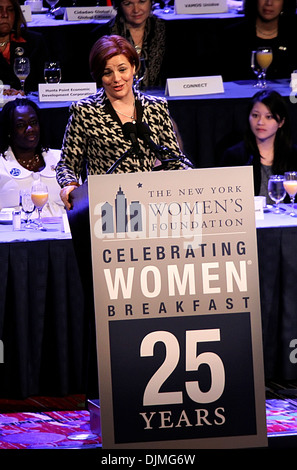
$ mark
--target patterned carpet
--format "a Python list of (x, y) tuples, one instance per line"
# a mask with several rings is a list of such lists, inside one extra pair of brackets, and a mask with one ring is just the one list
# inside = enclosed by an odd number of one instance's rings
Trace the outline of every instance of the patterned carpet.
[(266, 400), (266, 407), (267, 431), (268, 437), (277, 437), (295, 435), (297, 439), (297, 400), (280, 400), (274, 399), (272, 400)]
[(100, 436), (92, 431), (90, 420), (90, 414), (85, 405), (85, 396), (81, 395), (76, 395), (65, 397), (31, 397), (25, 400), (8, 400), (0, 399), (0, 449), (86, 449), (101, 448), (101, 440)]
[[(101, 439), (99, 435), (91, 430), (90, 413), (85, 407), (84, 397), (75, 397), (59, 398), (55, 399), (43, 397), (33, 398), (21, 402), (0, 400), (0, 449), (101, 449)], [(294, 447), (297, 448), (297, 389), (280, 390), (268, 388), (267, 393), (266, 408), (268, 440), (276, 442), (275, 438), (281, 438), (288, 437), (293, 438)], [(281, 444), (286, 442), (285, 439), (277, 439)], [(23, 410), (17, 409), (22, 406)]]
[(0, 414), (0, 449), (39, 449), (62, 448), (69, 449), (96, 448), (101, 446), (101, 437), (91, 431), (90, 422), (90, 413), (86, 410), (68, 411), (32, 412)]

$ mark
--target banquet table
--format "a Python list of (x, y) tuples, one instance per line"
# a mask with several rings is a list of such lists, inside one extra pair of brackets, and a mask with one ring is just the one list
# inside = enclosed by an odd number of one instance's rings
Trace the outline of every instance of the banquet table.
[[(247, 109), (251, 99), (257, 91), (254, 81), (248, 81), (223, 82), (224, 92), (219, 93), (189, 96), (166, 96), (171, 114), (178, 127), (184, 146), (185, 153), (198, 168), (206, 168), (220, 166), (223, 151), (243, 138), (247, 123)], [(289, 80), (285, 79), (268, 81), (268, 88), (277, 91), (285, 98), (293, 130), (293, 140), (297, 144), (297, 132), (294, 131), (297, 127), (297, 117), (296, 94), (292, 93)], [(153, 89), (152, 94), (159, 95)], [(163, 90), (159, 96), (165, 96)]]
[[(246, 125), (246, 112), (248, 101), (257, 90), (251, 80), (241, 82), (224, 82), (224, 93), (209, 95), (167, 97), (171, 114), (177, 124), (183, 143), (185, 153), (197, 167), (211, 167), (219, 165), (222, 152), (229, 146), (241, 139)], [(243, 15), (234, 8), (225, 13), (196, 15), (165, 14), (160, 10), (154, 10), (157, 16), (165, 20), (168, 37), (168, 56), (166, 73), (168, 78), (201, 76), (217, 74), (215, 54), (225, 27), (241, 20)], [(96, 26), (104, 24), (107, 20), (90, 20), (72, 21), (51, 18), (44, 14), (32, 14), (32, 20), (28, 24), (29, 29), (41, 32), (46, 38), (52, 60), (60, 60), (62, 67), (62, 82), (67, 83), (92, 81), (89, 72), (88, 56), (91, 45), (90, 35)], [(46, 122), (46, 132), (49, 144), (53, 148), (60, 148), (69, 114), (69, 102), (39, 103), (37, 96), (28, 95), (40, 105)], [(291, 89), (288, 79), (270, 82), (269, 86), (282, 94), (288, 103), (293, 126), (297, 126), (297, 108), (290, 100)], [(165, 97), (165, 87), (155, 90), (145, 90), (145, 92)], [(294, 140), (297, 144), (297, 133), (294, 133)]]
[[(47, 219), (45, 226), (47, 231), (24, 230), (14, 231), (11, 223), (0, 223), (0, 338), (4, 347), (4, 362), (0, 364), (0, 398), (23, 398), (36, 395), (53, 396), (62, 396), (72, 393), (86, 393), (86, 384), (89, 324), (84, 297), (84, 288), (79, 269), (79, 255), (75, 250), (71, 234), (61, 230), (61, 221)], [(264, 362), (266, 379), (297, 380), (297, 365), (290, 361), (291, 341), (297, 339), (297, 290), (295, 285), (297, 276), (297, 218), (290, 217), (287, 213), (287, 205), (282, 205), (283, 210), (279, 216), (270, 211), (266, 213), (264, 220), (256, 220), (257, 233)], [(94, 364), (92, 370), (92, 380), (96, 383), (97, 377)], [(82, 227), (75, 236), (84, 236)], [(87, 306), (92, 311), (92, 302)], [(79, 237), (76, 242), (82, 243)]]
[[(257, 232), (258, 254), (260, 289), (264, 360), (265, 370), (265, 377), (268, 379), (297, 380), (297, 364), (289, 359), (294, 349), (292, 345), (297, 338), (297, 291), (296, 287), (297, 269), (297, 219), (288, 215), (288, 205), (281, 204), (281, 214), (276, 214), (271, 211), (265, 214), (264, 220), (256, 220)], [(297, 208), (295, 204), (295, 210), (297, 215)]]
[[(216, 62), (215, 58), (222, 33), (224, 27), (240, 20), (243, 16), (234, 9), (225, 13), (219, 13), (195, 15), (165, 14), (158, 8), (154, 13), (165, 21), (167, 36), (167, 53), (166, 72), (168, 77), (192, 76), (212, 74), (216, 68)], [(44, 14), (32, 14), (32, 20), (28, 23), (28, 27), (43, 34), (48, 45), (51, 60), (60, 60), (62, 67), (62, 80), (68, 82), (82, 82), (90, 79), (88, 61), (89, 52), (95, 38), (90, 35), (96, 26), (104, 24), (108, 20), (90, 20), (70, 21), (59, 18), (51, 18)]]
[[(60, 223), (48, 224), (46, 232), (13, 231), (11, 224), (0, 224), (1, 289), (0, 304), (0, 338), (4, 345), (4, 363), (0, 365), (0, 396), (24, 397), (37, 394), (62, 395), (83, 391), (85, 386), (86, 344), (86, 322), (83, 289), (71, 234), (62, 232)], [(297, 290), (294, 285), (297, 274), (297, 220), (283, 212), (278, 216), (268, 211), (263, 221), (257, 220), (257, 232), (265, 377), (269, 379), (277, 377), (288, 380), (297, 380), (297, 365), (290, 361), (290, 342), (297, 337)], [(171, 115), (177, 124), (183, 141), (185, 152), (198, 168), (219, 166), (220, 156), (225, 148), (241, 139), (246, 125), (246, 111), (249, 100), (257, 92), (252, 81), (224, 83), (224, 93), (207, 95), (167, 97)], [(76, 82), (89, 80), (85, 40), (99, 20), (75, 22), (51, 19), (43, 15), (33, 15), (28, 27), (42, 32), (48, 40), (52, 53), (52, 58), (63, 62), (62, 82)], [(165, 19), (168, 25), (173, 56), (181, 37), (186, 38), (191, 47), (184, 47), (177, 66), (174, 60), (167, 76), (198, 76), (212, 71), (206, 67), (202, 70), (195, 66), (203, 62), (201, 45), (205, 42), (206, 52), (215, 45), (207, 40), (214, 29), (218, 35), (226, 22), (236, 21), (241, 16), (233, 13), (219, 15), (203, 15), (187, 17), (183, 15), (169, 15)], [(52, 148), (60, 148), (69, 115), (70, 102), (40, 102), (36, 93), (28, 96), (39, 105), (49, 144)], [(294, 129), (297, 129), (297, 107), (291, 92), (289, 80), (278, 80), (267, 84), (285, 97)], [(165, 97), (164, 89), (146, 91), (156, 96)], [(293, 138), (297, 144), (297, 132)]]
[(4, 362), (0, 364), (0, 397), (21, 399), (36, 395), (59, 396), (85, 392), (86, 348), (86, 321), (84, 311), (84, 296), (79, 272), (70, 233), (65, 233), (60, 219), (47, 219), (45, 225), (46, 231), (24, 229), (23, 224), (20, 231), (14, 231), (11, 222), (0, 223), (0, 257), (1, 261), (0, 280), (0, 336), (4, 351)]
[[(297, 380), (297, 364), (290, 361), (291, 347), (291, 341), (296, 339), (297, 347), (297, 291), (296, 287), (297, 271), (297, 217), (289, 216), (289, 206), (281, 203), (281, 214), (275, 214), (274, 209), (270, 207), (265, 210), (263, 219), (256, 218), (256, 228), (258, 255), (260, 299), (262, 326), (265, 379)], [(73, 197), (74, 209), (71, 213), (70, 221), (77, 247), (77, 254), (80, 259), (85, 278), (89, 269), (91, 254), (83, 240), (90, 239), (89, 219), (88, 215), (87, 184), (73, 191)], [(295, 208), (297, 216), (297, 203)]]
[[(228, 146), (232, 145), (242, 138), (246, 126), (247, 118), (246, 114), (249, 101), (256, 91), (253, 81), (240, 81), (236, 82), (224, 82), (224, 93), (184, 96), (167, 96), (164, 89), (147, 90), (146, 92), (155, 96), (166, 97), (171, 115), (176, 123), (183, 142), (184, 152), (197, 167), (205, 168), (209, 167), (220, 166), (220, 160), (222, 153)], [(61, 148), (65, 128), (69, 117), (69, 107), (72, 102), (39, 102), (37, 92), (27, 96), (36, 102), (41, 109), (41, 114), (45, 123), (44, 128), (50, 147), (55, 148)], [(296, 94), (292, 94), (289, 80), (284, 79), (268, 82), (269, 87), (279, 92), (285, 99), (287, 103), (293, 130), (297, 128), (297, 115)], [(293, 140), (297, 144), (297, 133), (293, 131)]]

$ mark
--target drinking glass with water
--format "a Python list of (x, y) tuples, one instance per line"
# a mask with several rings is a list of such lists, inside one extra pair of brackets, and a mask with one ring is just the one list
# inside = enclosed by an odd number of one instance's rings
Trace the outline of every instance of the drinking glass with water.
[(60, 63), (58, 62), (47, 62), (45, 63), (44, 72), (44, 78), (46, 83), (60, 83), (61, 79), (61, 70)]

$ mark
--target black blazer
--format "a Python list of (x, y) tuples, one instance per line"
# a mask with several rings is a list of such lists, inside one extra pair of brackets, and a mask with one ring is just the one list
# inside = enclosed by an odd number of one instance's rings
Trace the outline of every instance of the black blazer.
[(11, 57), (9, 65), (0, 52), (0, 80), (5, 84), (7, 84), (16, 89), (20, 89), (20, 83), (13, 70), (14, 59), (22, 55), (28, 57), (30, 61), (30, 73), (25, 83), (25, 91), (34, 91), (38, 90), (38, 83), (44, 83), (44, 78), (43, 73), (44, 67), (44, 63), (48, 58), (48, 51), (47, 46), (42, 34), (31, 31), (23, 31), (22, 36), (26, 42), (19, 42), (11, 41), (10, 50)]
[(257, 79), (251, 68), (251, 51), (263, 46), (267, 46), (272, 47), (273, 53), (273, 59), (272, 63), (267, 70), (267, 79), (289, 79), (293, 70), (297, 69), (297, 50), (296, 17), (288, 23), (280, 20), (279, 31), (278, 36), (273, 39), (262, 39), (257, 37), (255, 26), (250, 24), (245, 19), (233, 25), (226, 27), (223, 32), (221, 44), (220, 59), (221, 66), (220, 66), (224, 81), (244, 80)]
[(253, 165), (254, 187), (255, 195), (259, 195), (260, 188), (261, 182), (261, 172), (260, 157), (258, 154), (255, 159), (253, 155), (249, 155), (246, 149), (243, 140), (237, 144), (227, 149), (223, 154), (221, 164), (223, 166), (240, 166)]
[[(258, 151), (255, 155), (250, 154), (247, 150), (244, 141), (242, 141), (237, 144), (229, 148), (223, 153), (221, 161), (221, 166), (241, 166), (250, 165), (253, 167), (254, 187), (254, 192), (255, 196), (259, 195), (261, 183), (261, 166), (260, 155)], [(297, 147), (293, 145), (291, 154), (286, 163), (284, 172), (287, 171), (297, 171)], [(289, 198), (286, 196), (284, 202), (289, 202)]]

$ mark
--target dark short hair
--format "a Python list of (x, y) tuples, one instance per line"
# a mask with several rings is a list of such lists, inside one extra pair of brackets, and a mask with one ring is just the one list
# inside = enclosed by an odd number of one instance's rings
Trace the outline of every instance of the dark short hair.
[[(113, 8), (119, 12), (121, 12), (121, 3), (126, 0), (111, 0), (112, 2), (112, 4)], [(154, 1), (155, 0), (150, 0), (151, 6), (153, 5)]]
[[(246, 19), (252, 22), (254, 22), (256, 19), (258, 15), (258, 0), (245, 0), (244, 12), (245, 14)], [(285, 19), (291, 17), (296, 14), (296, 0), (283, 0), (283, 4), (282, 15), (283, 19)]]
[[(5, 152), (12, 143), (12, 138), (11, 138), (14, 122), (14, 112), (17, 107), (29, 106), (34, 110), (37, 116), (39, 123), (41, 123), (40, 114), (40, 110), (36, 103), (27, 98), (17, 98), (17, 99), (7, 102), (4, 106), (0, 114), (0, 154), (4, 155)], [(42, 126), (40, 125), (40, 139), (37, 148), (37, 150), (41, 152), (48, 149), (48, 145), (45, 145), (45, 140), (43, 135)]]
[(135, 49), (126, 39), (121, 36), (115, 35), (105, 35), (96, 41), (91, 50), (89, 58), (89, 63), (91, 76), (96, 82), (98, 86), (102, 86), (102, 76), (108, 60), (117, 55), (124, 55), (132, 66), (135, 65), (135, 71), (138, 71), (140, 64), (139, 56)]
[(18, 0), (10, 0), (11, 3), (14, 9), (15, 15), (15, 19), (13, 27), (15, 34), (16, 38), (20, 38), (22, 29), (26, 29), (27, 28), (27, 24), (24, 16), (22, 12), (20, 4)]

